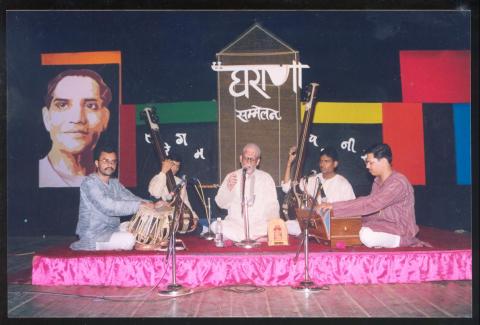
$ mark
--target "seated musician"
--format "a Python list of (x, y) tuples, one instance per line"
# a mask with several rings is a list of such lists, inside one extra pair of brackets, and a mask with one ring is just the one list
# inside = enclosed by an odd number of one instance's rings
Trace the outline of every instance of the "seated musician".
[(321, 203), (316, 208), (317, 212), (328, 209), (333, 209), (335, 216), (339, 217), (343, 216), (362, 215), (362, 227), (359, 233), (360, 240), (366, 247), (379, 247), (392, 248), (406, 246), (431, 246), (430, 244), (419, 240), (416, 236), (419, 230), (416, 222), (414, 206), (414, 189), (406, 177), (392, 168), (392, 154), (389, 144), (375, 144), (366, 150), (366, 167), (375, 178), (372, 187), (371, 193), (367, 196), (348, 201), (329, 203)]
[[(181, 161), (180, 157), (173, 153), (172, 153), (162, 162), (162, 166), (160, 172), (152, 178), (149, 184), (148, 190), (151, 196), (157, 199), (161, 199), (165, 201), (169, 201), (172, 200), (172, 193), (170, 193), (167, 187), (167, 174), (170, 170), (174, 177), (175, 181), (178, 186), (183, 180), (176, 176), (181, 167)], [(191, 207), (186, 189), (186, 187), (183, 187), (180, 192), (180, 196), (185, 205), (189, 207), (193, 214), (194, 218), (199, 219), (197, 215)]]
[(131, 250), (135, 244), (135, 236), (127, 230), (128, 222), (120, 223), (120, 216), (132, 215), (142, 206), (153, 208), (162, 206), (166, 203), (161, 201), (154, 203), (136, 196), (123, 186), (117, 179), (112, 177), (116, 170), (117, 164), (117, 155), (114, 147), (104, 146), (95, 148), (94, 159), (96, 171), (86, 177), (80, 186), (79, 218), (76, 229), (79, 240), (71, 244), (70, 248), (74, 250)]
[[(245, 168), (245, 195), (248, 205), (249, 231), (250, 239), (256, 239), (260, 237), (267, 236), (268, 223), (271, 219), (279, 217), (279, 205), (274, 180), (267, 172), (257, 169), (261, 159), (261, 151), (257, 144), (249, 143), (243, 147), (242, 153), (239, 157), (242, 168), (228, 174), (223, 181), (215, 198), (217, 205), (221, 208), (228, 210), (228, 214), (222, 222), (223, 232), (224, 237), (233, 241), (241, 241), (245, 239), (244, 220), (242, 213), (242, 185), (243, 171)], [(211, 228), (215, 229), (216, 222), (213, 222)]]
[[(319, 166), (320, 172), (307, 178), (302, 178), (298, 184), (301, 191), (306, 191), (312, 197), (316, 195), (321, 185), (326, 197), (323, 198), (318, 192), (317, 199), (317, 203), (324, 201), (332, 203), (334, 202), (355, 199), (355, 195), (351, 185), (347, 179), (341, 175), (336, 173), (337, 168), (339, 164), (338, 155), (337, 151), (332, 147), (327, 147), (321, 150), (319, 161)], [(291, 188), (291, 183), (290, 175), (291, 165), (296, 156), (296, 146), (289, 149), (289, 156), (286, 167), (284, 179), (282, 182), (282, 189), (286, 194)], [(300, 227), (297, 220), (288, 220), (286, 223), (289, 234), (294, 235), (298, 235), (301, 231)]]

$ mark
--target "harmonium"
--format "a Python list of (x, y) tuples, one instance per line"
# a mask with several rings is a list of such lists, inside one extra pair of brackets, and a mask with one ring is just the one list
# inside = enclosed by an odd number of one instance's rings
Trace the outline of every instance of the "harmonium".
[(333, 248), (343, 246), (349, 246), (362, 245), (359, 238), (359, 232), (362, 225), (361, 216), (337, 217), (334, 216), (334, 211), (330, 210), (319, 214), (313, 210), (310, 209), (296, 208), (296, 216), (302, 231), (303, 232), (308, 224), (308, 233), (318, 241)]

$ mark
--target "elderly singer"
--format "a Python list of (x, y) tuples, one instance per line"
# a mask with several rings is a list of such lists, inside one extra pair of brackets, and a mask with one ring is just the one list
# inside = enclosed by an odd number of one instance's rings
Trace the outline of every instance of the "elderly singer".
[[(279, 217), (279, 207), (275, 185), (274, 181), (268, 173), (257, 169), (261, 159), (261, 151), (257, 144), (249, 143), (243, 147), (242, 153), (239, 157), (242, 168), (228, 174), (225, 178), (215, 198), (217, 205), (221, 208), (228, 209), (228, 214), (222, 222), (223, 232), (224, 237), (237, 242), (245, 239), (244, 220), (242, 213), (242, 176), (244, 169), (246, 174), (245, 183), (245, 195), (248, 205), (249, 231), (250, 239), (256, 239), (267, 235), (267, 227), (268, 223), (271, 219)], [(213, 222), (211, 228), (215, 229), (216, 222)]]

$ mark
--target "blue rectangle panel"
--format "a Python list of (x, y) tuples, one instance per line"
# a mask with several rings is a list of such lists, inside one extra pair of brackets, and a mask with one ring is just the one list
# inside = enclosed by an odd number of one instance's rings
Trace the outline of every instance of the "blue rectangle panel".
[(456, 168), (457, 184), (462, 185), (471, 185), (471, 104), (453, 104), (454, 131), (455, 137), (455, 148)]

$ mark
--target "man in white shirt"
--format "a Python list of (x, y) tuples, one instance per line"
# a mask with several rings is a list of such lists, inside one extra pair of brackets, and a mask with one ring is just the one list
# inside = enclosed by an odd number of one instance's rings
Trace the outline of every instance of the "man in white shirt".
[[(322, 201), (331, 203), (341, 201), (351, 200), (356, 198), (351, 185), (347, 179), (341, 175), (335, 172), (339, 164), (337, 151), (331, 147), (327, 147), (321, 150), (319, 161), (319, 167), (321, 172), (306, 178), (302, 178), (298, 185), (303, 192), (306, 189), (307, 194), (314, 197), (321, 185), (325, 195), (323, 199), (319, 192), (317, 198), (317, 202), (321, 203)], [(290, 173), (292, 163), (296, 156), (296, 146), (289, 149), (289, 157), (287, 163), (284, 179), (282, 182), (282, 190), (286, 193), (290, 190), (291, 186)], [(297, 220), (288, 220), (286, 223), (289, 234), (298, 235), (301, 231)]]
[[(160, 172), (152, 178), (149, 184), (148, 190), (151, 196), (164, 201), (170, 201), (172, 198), (172, 193), (168, 190), (167, 183), (167, 174), (170, 170), (174, 176), (175, 186), (179, 184), (184, 181), (176, 175), (180, 169), (181, 165), (181, 161), (180, 157), (172, 153), (162, 163), (162, 167)], [(193, 218), (198, 220), (198, 216), (192, 208), (188, 198), (186, 187), (183, 187), (180, 193), (180, 197), (184, 203), (192, 212)], [(194, 229), (190, 230), (193, 231)]]
[[(228, 210), (228, 214), (222, 222), (223, 234), (225, 238), (238, 242), (245, 239), (244, 220), (242, 213), (242, 182), (244, 172), (245, 174), (245, 182), (244, 191), (247, 203), (247, 210), (249, 222), (249, 233), (250, 239), (256, 239), (267, 235), (268, 222), (274, 218), (279, 218), (279, 207), (275, 185), (274, 181), (270, 175), (264, 171), (257, 169), (261, 159), (261, 151), (257, 144), (252, 143), (245, 145), (239, 158), (242, 168), (228, 174), (225, 178), (215, 198), (217, 205), (221, 208)], [(216, 229), (216, 222), (213, 222), (211, 228)]]

